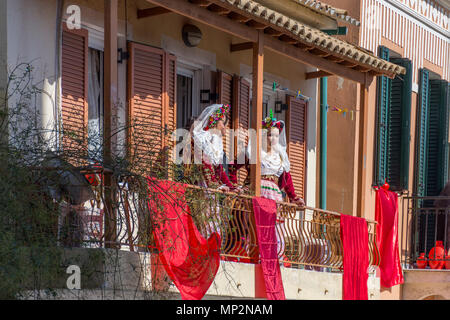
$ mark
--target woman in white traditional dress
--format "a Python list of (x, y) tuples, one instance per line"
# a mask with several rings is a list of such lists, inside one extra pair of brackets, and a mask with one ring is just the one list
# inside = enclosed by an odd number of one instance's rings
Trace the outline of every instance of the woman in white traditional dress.
[[(237, 183), (237, 178), (233, 170), (228, 170), (228, 161), (224, 151), (222, 138), (226, 133), (226, 129), (227, 117), (230, 111), (230, 106), (222, 104), (216, 104), (206, 107), (194, 123), (191, 130), (192, 139), (191, 142), (191, 152), (194, 156), (194, 163), (201, 164), (201, 181), (196, 182), (201, 186), (224, 191), (238, 192)], [(219, 204), (215, 203), (219, 199), (212, 193), (210, 197), (212, 203), (207, 211), (208, 221), (206, 225), (206, 236), (208, 236), (213, 232), (222, 233), (219, 231), (225, 227), (220, 225), (224, 222), (220, 217), (221, 209), (220, 211)], [(185, 161), (190, 156), (185, 147), (184, 152)]]
[(224, 150), (222, 137), (226, 134), (226, 129), (227, 117), (230, 111), (230, 106), (222, 104), (216, 104), (206, 107), (205, 109), (194, 123), (191, 130), (193, 144), (191, 146), (194, 156), (194, 163), (201, 163), (202, 167), (202, 174), (203, 178), (202, 185), (206, 187), (220, 189), (224, 191), (233, 191), (237, 189), (236, 178), (233, 171), (228, 170), (229, 164)]
[[(279, 202), (283, 201), (283, 195), (282, 190), (286, 193), (290, 201), (301, 206), (305, 205), (303, 199), (296, 195), (290, 172), (290, 162), (287, 153), (287, 142), (286, 138), (285, 125), (283, 121), (273, 118), (272, 111), (270, 111), (270, 116), (266, 118), (262, 121), (262, 128), (267, 134), (267, 138), (260, 151), (261, 171), (261, 197), (272, 199)], [(252, 155), (251, 139), (247, 148), (247, 158), (253, 160)]]
[[(267, 198), (279, 202), (283, 202), (283, 195), (282, 190), (286, 193), (291, 203), (301, 206), (305, 206), (304, 200), (295, 194), (295, 190), (290, 172), (290, 163), (287, 151), (287, 145), (285, 125), (283, 121), (273, 118), (272, 111), (270, 111), (270, 116), (264, 119), (262, 123), (262, 129), (267, 131), (267, 138), (266, 142), (262, 147), (260, 151), (261, 169), (261, 197)], [(284, 252), (284, 238), (283, 236), (286, 232), (283, 219), (277, 219), (277, 230), (278, 252)], [(247, 156), (251, 160), (251, 143), (249, 143), (247, 150)]]

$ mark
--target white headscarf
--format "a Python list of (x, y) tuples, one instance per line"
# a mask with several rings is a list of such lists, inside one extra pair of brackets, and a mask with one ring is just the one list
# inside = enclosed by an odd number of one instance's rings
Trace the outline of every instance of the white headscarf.
[(194, 142), (194, 153), (198, 147), (202, 151), (204, 160), (214, 165), (218, 165), (223, 163), (223, 156), (224, 156), (222, 135), (218, 130), (212, 129), (205, 131), (204, 128), (208, 125), (209, 121), (211, 115), (216, 112), (219, 108), (223, 106), (222, 104), (214, 104), (206, 107), (198, 118), (194, 123), (192, 127), (192, 134)]
[[(286, 126), (283, 120), (279, 120), (282, 124), (283, 128), (279, 135), (278, 145), (272, 146), (272, 152), (279, 153), (281, 160), (281, 165), (284, 171), (289, 172), (290, 170), (290, 163), (287, 151)], [(266, 139), (262, 139), (261, 149), (259, 150), (260, 154), (261, 163), (263, 167), (270, 168), (269, 158), (265, 159), (269, 155), (267, 152), (267, 146)], [(247, 155), (252, 162), (252, 138), (250, 137), (247, 149)], [(267, 137), (267, 133), (268, 129), (262, 129), (263, 133), (263, 136)], [(274, 170), (277, 168), (273, 168)]]

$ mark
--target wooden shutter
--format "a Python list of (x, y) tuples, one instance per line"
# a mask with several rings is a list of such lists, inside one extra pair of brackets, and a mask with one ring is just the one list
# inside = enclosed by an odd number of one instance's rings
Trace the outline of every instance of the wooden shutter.
[(420, 69), (420, 78), (418, 112), (417, 135), (418, 139), (417, 140), (416, 151), (415, 186), (416, 196), (426, 196), (426, 171), (427, 159), (426, 161), (427, 149), (427, 143), (429, 108), (429, 72), (425, 69)]
[(408, 188), (409, 164), (410, 123), (412, 84), (412, 76), (411, 61), (407, 59), (395, 59), (390, 59), (391, 62), (404, 66), (407, 71), (405, 75), (391, 80), (390, 96), (387, 119), (387, 136), (388, 134), (386, 153), (386, 160), (387, 174), (386, 178), (392, 190), (399, 191), (404, 190)]
[(69, 162), (75, 165), (81, 165), (85, 162), (80, 159), (84, 156), (87, 156), (87, 134), (88, 112), (88, 33), (86, 29), (74, 30), (70, 30), (65, 27), (62, 34), (62, 124), (63, 134), (62, 143), (64, 151), (69, 155)]
[[(388, 124), (389, 104), (391, 92), (391, 86), (390, 79), (384, 76), (378, 77), (377, 86), (377, 125), (377, 150), (375, 184), (382, 185), (387, 177), (387, 157), (388, 135)], [(379, 51), (379, 56), (383, 59), (389, 61), (389, 51), (386, 47), (380, 46)]]
[(305, 199), (306, 165), (307, 143), (306, 145), (307, 137), (307, 125), (306, 121), (307, 117), (307, 103), (303, 100), (292, 97), (288, 97), (288, 111), (286, 124), (287, 130), (288, 150), (288, 154), (291, 166), (290, 170), (295, 190), (297, 195)]
[[(164, 133), (165, 135), (165, 145), (169, 153), (168, 155), (172, 154), (172, 151), (175, 145), (175, 141), (172, 137), (172, 134), (177, 127), (176, 126), (177, 121), (176, 116), (177, 112), (176, 95), (177, 78), (176, 67), (176, 57), (170, 54), (166, 54), (166, 77), (167, 95), (166, 112), (166, 120)], [(170, 159), (174, 160), (173, 158)]]
[[(250, 107), (251, 87), (249, 82), (244, 79), (234, 75), (233, 80), (234, 84), (233, 85), (234, 98), (233, 111), (233, 130), (240, 130), (238, 136), (236, 136), (235, 144), (235, 154), (237, 158), (239, 156), (237, 148), (237, 142), (238, 140), (244, 143), (244, 149), (248, 144), (249, 137), (247, 133), (250, 126)], [(247, 174), (244, 170), (240, 170), (237, 176), (238, 180), (238, 184), (242, 185), (244, 182)], [(243, 150), (239, 150), (240, 152), (245, 151)]]
[(129, 41), (128, 48), (129, 53), (128, 74), (128, 97), (129, 105), (128, 116), (129, 130), (128, 135), (129, 155), (132, 162), (137, 164), (137, 167), (145, 173), (165, 165), (166, 146), (168, 149), (171, 145), (170, 138), (171, 131), (176, 127), (176, 92), (176, 62), (175, 57), (167, 54), (161, 49), (135, 43)]
[[(217, 84), (217, 91), (219, 95), (219, 102), (217, 103), (224, 104), (228, 104), (232, 107), (233, 91), (232, 93), (233, 83), (233, 77), (229, 74), (222, 71), (217, 72), (218, 79)], [(224, 151), (225, 151), (229, 161), (232, 161), (231, 156), (231, 148), (232, 144), (231, 139), (231, 132), (229, 131), (227, 135), (223, 137), (223, 141)], [(231, 129), (232, 124), (231, 123), (232, 115), (230, 114), (228, 115), (227, 128)]]

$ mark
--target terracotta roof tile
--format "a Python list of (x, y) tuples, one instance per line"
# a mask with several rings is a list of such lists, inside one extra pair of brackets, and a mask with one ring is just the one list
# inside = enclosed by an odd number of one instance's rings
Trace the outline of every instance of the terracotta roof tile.
[(403, 74), (406, 72), (405, 68), (382, 59), (364, 49), (340, 39), (331, 36), (317, 29), (308, 26), (298, 21), (278, 12), (268, 8), (253, 0), (219, 0), (225, 2), (258, 18), (261, 18), (273, 25), (283, 29), (294, 38), (304, 43), (312, 45), (319, 49), (329, 52), (334, 55), (340, 55), (345, 58), (367, 66), (373, 68), (392, 74)]
[(293, 0), (301, 5), (309, 8), (319, 13), (324, 14), (338, 20), (358, 26), (360, 26), (360, 21), (348, 15), (347, 11), (343, 9), (339, 9), (319, 1), (313, 0)]

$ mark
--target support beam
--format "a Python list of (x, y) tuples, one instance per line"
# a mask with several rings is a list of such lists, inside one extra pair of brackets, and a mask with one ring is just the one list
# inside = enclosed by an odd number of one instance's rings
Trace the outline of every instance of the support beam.
[(237, 51), (248, 50), (253, 48), (253, 43), (251, 42), (243, 42), (245, 43), (231, 44), (230, 47), (230, 51), (233, 52)]
[(153, 7), (155, 8), (142, 9), (138, 9), (137, 12), (137, 18), (139, 19), (154, 16), (167, 13), (170, 13), (171, 11), (165, 8), (161, 7)]
[(279, 37), (278, 38), (279, 40), (286, 43), (291, 44), (291, 45), (294, 44), (298, 43), (299, 41), (293, 38), (283, 34)]
[(331, 55), (324, 58), (330, 61), (337, 62), (337, 63), (345, 61), (344, 60), (344, 59)]
[(383, 74), (378, 72), (372, 71), (367, 72), (369, 73), (369, 75), (373, 77), (382, 76)]
[(359, 66), (355, 63), (351, 62), (345, 60), (341, 62), (338, 62), (338, 64), (339, 64), (346, 67), (351, 68), (355, 68), (353, 67)]
[(207, 0), (190, 0), (188, 1), (192, 3), (193, 4), (194, 4), (198, 5), (202, 7), (206, 7), (212, 4), (211, 3), (211, 2)]
[(231, 12), (228, 14), (228, 18), (232, 19), (231, 20), (243, 23), (251, 20), (250, 18), (240, 14), (236, 12)]
[[(112, 164), (112, 130), (111, 128), (112, 124), (113, 108), (117, 106), (118, 91), (117, 74), (117, 42), (118, 20), (118, 0), (104, 0), (104, 64), (104, 126), (103, 133), (104, 141), (103, 154), (104, 168), (109, 169)], [(114, 247), (117, 239), (116, 221), (113, 203), (114, 203), (113, 180), (112, 174), (108, 170), (104, 173), (105, 193), (105, 198), (106, 202), (105, 211), (105, 247)]]
[(212, 5), (208, 6), (208, 10), (210, 10), (212, 12), (216, 13), (220, 15), (226, 15), (230, 13), (231, 12), (230, 10), (219, 6), (215, 4), (210, 4)]
[(331, 55), (327, 52), (316, 48), (312, 48), (309, 52), (317, 56), (323, 57)]
[(367, 82), (360, 84), (360, 93), (359, 114), (357, 128), (357, 136), (356, 147), (358, 148), (357, 153), (358, 160), (355, 166), (354, 174), (356, 174), (357, 188), (356, 197), (357, 195), (356, 216), (361, 217), (365, 217), (365, 204), (366, 186), (366, 177), (366, 161), (368, 121), (368, 90), (369, 82)]
[(351, 69), (356, 70), (362, 72), (367, 72), (371, 70), (369, 68), (358, 65), (357, 65)]
[(269, 27), (264, 30), (264, 33), (274, 37), (278, 37), (282, 35), (283, 33), (280, 31), (274, 29), (270, 27)]
[(308, 51), (312, 49), (313, 47), (310, 46), (300, 42), (298, 42), (298, 43), (294, 45), (296, 47), (305, 51)]
[(261, 127), (262, 115), (263, 93), (263, 83), (264, 53), (264, 43), (263, 32), (261, 29), (258, 33), (258, 38), (257, 42), (253, 44), (253, 58), (252, 65), (253, 63), (252, 76), (252, 97), (251, 120), (251, 128), (256, 131), (256, 143), (253, 144), (252, 154), (256, 154), (256, 164), (250, 164), (250, 171), (251, 185), (256, 197), (260, 196), (261, 188), (261, 163), (259, 151), (261, 147)]
[(247, 22), (246, 25), (255, 29), (266, 29), (267, 27), (267, 25), (256, 21), (255, 20), (251, 20)]
[(325, 77), (332, 76), (332, 74), (328, 72), (324, 71), (318, 71), (314, 72), (311, 72), (305, 73), (305, 78), (306, 80), (310, 79), (319, 78)]

